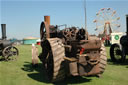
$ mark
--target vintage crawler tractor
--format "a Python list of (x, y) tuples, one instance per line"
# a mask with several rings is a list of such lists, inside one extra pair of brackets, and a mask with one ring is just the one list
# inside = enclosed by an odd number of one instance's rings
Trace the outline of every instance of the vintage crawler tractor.
[(18, 49), (16, 47), (12, 45), (14, 43), (12, 43), (8, 40), (6, 40), (6, 24), (1, 24), (2, 34), (2, 39), (0, 39), (0, 56), (2, 56), (2, 59), (9, 60), (11, 59), (12, 60), (16, 59), (18, 56)]
[(116, 44), (111, 45), (110, 52), (111, 60), (114, 62), (121, 63), (125, 61), (126, 59), (126, 55), (128, 55), (128, 15), (126, 15), (126, 26), (127, 24), (126, 28), (127, 30), (126, 35), (122, 36), (120, 39), (120, 44), (114, 43)]
[(57, 26), (50, 25), (50, 16), (45, 16), (44, 18), (44, 22), (41, 23), (40, 30), (41, 41), (42, 53), (40, 53), (39, 58), (42, 62), (46, 70), (47, 75), (49, 80), (52, 82), (57, 82), (64, 79), (65, 77), (70, 75), (75, 76), (93, 76), (91, 75), (97, 76), (101, 76), (101, 75), (104, 71), (107, 63), (106, 50), (104, 46), (101, 41), (101, 40), (94, 38), (89, 37), (89, 36), (86, 30), (82, 28), (83, 29), (78, 29), (75, 27), (67, 28), (60, 30), (57, 28), (61, 27), (56, 25)]

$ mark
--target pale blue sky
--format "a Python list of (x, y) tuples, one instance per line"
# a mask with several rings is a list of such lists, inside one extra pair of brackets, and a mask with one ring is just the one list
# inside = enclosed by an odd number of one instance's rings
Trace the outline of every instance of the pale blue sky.
[[(51, 16), (51, 24), (54, 25), (59, 25), (66, 24), (69, 26), (73, 26), (84, 27), (85, 20), (84, 15), (84, 11), (83, 0), (1, 0), (0, 5), (0, 23), (4, 23), (7, 24), (7, 37), (9, 38), (13, 38), (13, 37), (21, 39), (25, 37), (31, 36), (35, 37), (39, 37), (39, 34), (40, 24), (44, 19), (44, 15), (48, 15)], [(121, 27), (121, 31), (125, 32), (125, 15), (128, 14), (128, 0), (87, 0), (86, 4), (87, 6), (87, 28), (90, 34), (94, 34), (95, 33), (94, 28), (95, 30), (95, 25), (93, 22), (94, 18), (95, 20), (96, 12), (97, 12), (102, 8), (112, 8), (117, 11), (117, 15), (122, 19), (120, 19)], [(0, 38), (1, 36), (1, 29), (0, 31)]]

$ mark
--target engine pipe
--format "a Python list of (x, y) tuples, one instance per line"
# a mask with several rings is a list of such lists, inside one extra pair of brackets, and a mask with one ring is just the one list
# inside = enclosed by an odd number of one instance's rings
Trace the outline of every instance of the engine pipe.
[(45, 25), (46, 31), (46, 37), (49, 38), (50, 38), (50, 16), (44, 16)]
[(6, 24), (1, 24), (2, 36), (2, 40), (6, 40), (7, 36), (6, 38)]
[(128, 15), (126, 15), (126, 30), (127, 28), (126, 33), (128, 37)]
[(49, 26), (50, 24), (50, 16), (44, 16), (44, 20)]

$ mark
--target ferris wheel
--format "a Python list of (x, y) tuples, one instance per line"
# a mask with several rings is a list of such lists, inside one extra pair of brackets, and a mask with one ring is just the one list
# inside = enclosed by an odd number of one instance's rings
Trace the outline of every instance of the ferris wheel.
[(120, 28), (120, 22), (119, 24), (120, 17), (118, 17), (116, 11), (111, 8), (102, 8), (102, 10), (101, 8), (97, 14), (96, 12), (96, 19), (92, 22), (96, 23), (96, 27), (95, 31), (98, 33), (96, 34), (103, 35), (102, 37), (105, 36), (111, 36), (109, 35), (113, 32), (119, 32)]

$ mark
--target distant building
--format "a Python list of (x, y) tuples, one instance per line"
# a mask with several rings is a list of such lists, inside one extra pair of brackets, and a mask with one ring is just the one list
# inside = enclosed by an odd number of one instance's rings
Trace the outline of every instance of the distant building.
[(15, 45), (19, 45), (23, 44), (23, 40), (19, 40), (15, 38), (11, 38), (13, 39), (9, 39), (11, 43), (13, 43)]
[(112, 44), (116, 44), (114, 43), (120, 44), (120, 38), (124, 35), (126, 34), (122, 32), (113, 32), (112, 34), (111, 32), (110, 39), (110, 43)]
[(38, 39), (40, 38), (31, 37), (27, 37), (23, 39), (23, 44), (34, 44), (32, 43), (36, 44)]

